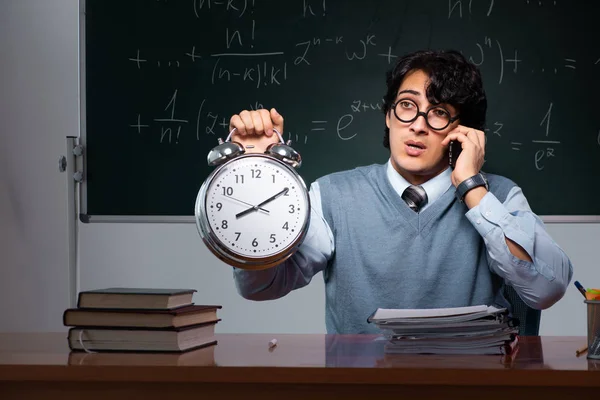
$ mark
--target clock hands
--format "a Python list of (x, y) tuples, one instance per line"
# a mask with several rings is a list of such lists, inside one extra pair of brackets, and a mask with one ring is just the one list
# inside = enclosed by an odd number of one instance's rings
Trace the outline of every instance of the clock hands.
[(236, 215), (237, 220), (238, 219), (254, 211), (257, 211), (262, 206), (274, 200), (282, 195), (286, 194), (289, 190), (286, 186), (283, 190), (272, 196), (260, 203), (255, 206), (253, 206), (237, 214)]
[[(254, 210), (254, 206), (253, 205), (249, 203), (230, 196), (225, 196), (225, 197), (239, 202), (252, 207)], [(265, 213), (269, 214), (269, 210), (262, 208), (261, 208), (257, 206), (257, 208), (261, 211), (265, 212)]]

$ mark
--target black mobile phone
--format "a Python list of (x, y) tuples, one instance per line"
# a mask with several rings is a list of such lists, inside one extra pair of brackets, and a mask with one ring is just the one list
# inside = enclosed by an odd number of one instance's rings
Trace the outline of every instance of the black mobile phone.
[(449, 163), (452, 168), (455, 168), (456, 162), (459, 156), (462, 149), (461, 143), (457, 141), (451, 141), (449, 147)]

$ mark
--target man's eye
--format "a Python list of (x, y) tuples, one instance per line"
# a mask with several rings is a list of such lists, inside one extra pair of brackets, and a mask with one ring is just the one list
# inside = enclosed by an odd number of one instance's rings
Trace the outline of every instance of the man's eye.
[(446, 110), (442, 109), (434, 109), (434, 114), (439, 117), (448, 117), (449, 115), (449, 114)]
[(401, 101), (400, 104), (402, 108), (406, 108), (406, 109), (414, 107), (414, 104), (412, 102), (406, 101)]

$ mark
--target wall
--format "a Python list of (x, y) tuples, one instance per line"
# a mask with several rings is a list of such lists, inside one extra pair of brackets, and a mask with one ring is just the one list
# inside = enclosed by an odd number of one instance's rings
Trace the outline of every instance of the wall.
[[(62, 311), (68, 306), (68, 271), (66, 175), (58, 172), (57, 163), (59, 155), (65, 154), (65, 137), (78, 134), (79, 125), (78, 94), (78, 0), (3, 0), (0, 4), (0, 198), (0, 253), (2, 257), (0, 273), (0, 331), (62, 330)], [(90, 225), (80, 224), (80, 288), (87, 289), (118, 285), (131, 286), (191, 287), (197, 289), (196, 303), (222, 303), (220, 332), (324, 332), (323, 287), (322, 276), (318, 275), (309, 286), (279, 300), (261, 303), (246, 301), (237, 295), (229, 267), (216, 260), (202, 244), (193, 224), (142, 224), (99, 223)], [(600, 224), (547, 224), (550, 233), (571, 257), (575, 266), (575, 278), (585, 284), (600, 283), (600, 272), (596, 258)], [(543, 313), (541, 333), (547, 335), (585, 335), (585, 311), (580, 294), (571, 286), (563, 299), (552, 308)]]
[(233, 280), (231, 267), (217, 260), (203, 245), (194, 224), (112, 224), (98, 223), (81, 226), (81, 281), (83, 289), (123, 285), (130, 286), (192, 287), (198, 290), (194, 299), (198, 303), (224, 305), (220, 313), (222, 320), (218, 327), (220, 332), (324, 332), (324, 290), (322, 275), (316, 276), (310, 285), (276, 301), (254, 302), (243, 299), (237, 294)]
[(61, 329), (60, 315), (68, 302), (68, 270), (66, 176), (58, 172), (58, 157), (66, 152), (65, 136), (78, 134), (78, 9), (76, 0), (2, 0), (0, 4), (0, 255), (0, 330), (21, 331)]

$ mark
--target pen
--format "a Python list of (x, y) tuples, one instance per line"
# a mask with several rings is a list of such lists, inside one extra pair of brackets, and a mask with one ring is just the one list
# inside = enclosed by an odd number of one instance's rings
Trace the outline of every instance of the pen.
[(586, 291), (584, 288), (578, 281), (574, 281), (574, 284), (579, 291), (581, 292), (585, 299), (586, 298), (587, 300)]
[(576, 350), (576, 355), (577, 357), (584, 353), (588, 350), (588, 346), (586, 345), (580, 348), (581, 349)]

